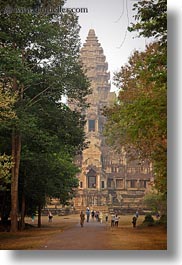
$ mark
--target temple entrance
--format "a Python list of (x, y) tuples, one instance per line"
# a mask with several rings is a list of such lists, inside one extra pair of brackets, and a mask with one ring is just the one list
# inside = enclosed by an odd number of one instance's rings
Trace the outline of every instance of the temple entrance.
[(97, 177), (96, 171), (91, 168), (87, 174), (86, 177), (87, 175), (87, 188), (94, 189), (96, 188), (97, 184), (97, 180), (96, 175)]
[(92, 176), (88, 177), (88, 188), (96, 188), (96, 177), (95, 176)]

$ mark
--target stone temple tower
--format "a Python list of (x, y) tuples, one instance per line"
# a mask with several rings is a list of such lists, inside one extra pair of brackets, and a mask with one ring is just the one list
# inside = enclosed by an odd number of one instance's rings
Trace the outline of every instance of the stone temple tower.
[(106, 118), (102, 115), (102, 110), (104, 106), (108, 106), (115, 101), (115, 93), (110, 91), (110, 74), (108, 71), (108, 65), (103, 49), (98, 41), (94, 30), (90, 28), (86, 41), (81, 50), (81, 61), (91, 84), (92, 93), (86, 98), (90, 106), (86, 111), (86, 122), (85, 131), (87, 139), (90, 142), (88, 148), (83, 151), (81, 156), (76, 160), (81, 169), (81, 173), (78, 175), (79, 183), (77, 194), (73, 202), (76, 210), (84, 209), (89, 206), (91, 209), (97, 210), (108, 211), (108, 208), (112, 209), (116, 208), (120, 211), (128, 210), (130, 208), (138, 208), (141, 199), (150, 182), (151, 174), (150, 164), (144, 164), (142, 169), (136, 162), (132, 164), (128, 162), (124, 150), (120, 154), (116, 154), (111, 148), (106, 145), (103, 134), (103, 130)]

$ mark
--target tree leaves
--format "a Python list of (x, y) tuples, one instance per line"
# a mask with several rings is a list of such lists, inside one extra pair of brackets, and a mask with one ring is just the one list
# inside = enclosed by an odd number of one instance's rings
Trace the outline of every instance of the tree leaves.
[(116, 73), (114, 77), (115, 85), (120, 89), (117, 101), (113, 107), (104, 110), (108, 120), (106, 126), (105, 133), (108, 142), (112, 145), (119, 151), (124, 147), (128, 155), (133, 159), (148, 159), (152, 162), (155, 179), (155, 188), (166, 197), (167, 190), (167, 59), (166, 36), (167, 29), (166, 6), (166, 1), (162, 0), (156, 1), (142, 1), (133, 5), (137, 10), (136, 21), (129, 30), (134, 31), (139, 31), (139, 34), (148, 37), (155, 37), (159, 41), (149, 44), (144, 52), (135, 51), (125, 66), (122, 66), (120, 71)]
[[(79, 59), (80, 40), (79, 33), (78, 17), (74, 13), (57, 14), (51, 13), (47, 14), (40, 12), (30, 13), (24, 12), (20, 13), (16, 12), (11, 12), (7, 14), (2, 12), (2, 18), (0, 22), (0, 55), (1, 59), (0, 72), (0, 81), (4, 90), (8, 89), (16, 99), (8, 102), (8, 94), (3, 96), (3, 100), (6, 100), (6, 105), (3, 106), (10, 118), (8, 134), (0, 127), (1, 138), (4, 144), (0, 147), (2, 152), (10, 151), (11, 147), (10, 132), (16, 130), (21, 136), (21, 159), (19, 177), (19, 196), (20, 200), (24, 191), (27, 197), (27, 203), (30, 203), (31, 197), (34, 192), (36, 193), (34, 202), (37, 206), (41, 200), (42, 206), (45, 202), (46, 196), (58, 196), (64, 203), (73, 195), (73, 190), (78, 184), (75, 176), (78, 170), (73, 163), (73, 158), (75, 154), (84, 148), (84, 142), (85, 138), (84, 129), (84, 117), (77, 111), (73, 111), (61, 102), (62, 97), (66, 96), (77, 100), (79, 105), (83, 108), (86, 106), (84, 98), (89, 92), (89, 83), (82, 69)], [(9, 5), (15, 10), (22, 7), (26, 10), (37, 6), (37, 1), (5, 1), (1, 6), (2, 9)], [(41, 7), (49, 8), (55, 6), (63, 5), (64, 1), (50, 0), (52, 1), (41, 1)], [(15, 113), (16, 119), (12, 116), (10, 116)], [(11, 112), (11, 106), (13, 106), (13, 112)], [(60, 197), (60, 193), (65, 195)]]
[(153, 37), (159, 41), (163, 44), (167, 42), (167, 1), (165, 0), (156, 0), (158, 1), (152, 0), (148, 1), (142, 0), (144, 1), (138, 1), (140, 2), (134, 4), (134, 10), (137, 10), (137, 14), (135, 15), (135, 19), (136, 23), (132, 23), (131, 27), (127, 27), (129, 31), (137, 31), (139, 32), (139, 36), (149, 37)]
[(8, 190), (7, 189), (7, 185), (10, 184), (11, 180), (11, 174), (10, 174), (12, 166), (13, 166), (13, 164), (11, 156), (8, 156), (4, 154), (2, 155), (0, 155), (0, 191)]

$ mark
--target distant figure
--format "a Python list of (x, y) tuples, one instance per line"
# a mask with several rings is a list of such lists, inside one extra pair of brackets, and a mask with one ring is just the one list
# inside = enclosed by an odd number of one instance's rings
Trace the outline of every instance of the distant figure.
[(99, 220), (99, 212), (97, 210), (95, 213), (95, 217), (98, 222)]
[(48, 213), (48, 218), (49, 222), (52, 222), (53, 216), (50, 210)]
[(90, 211), (88, 207), (87, 208), (86, 210), (87, 222), (89, 222), (90, 215)]
[(115, 215), (112, 214), (111, 217), (111, 227), (114, 227), (115, 223)]
[(102, 212), (100, 212), (99, 217), (100, 222), (101, 224), (103, 220), (103, 216)]
[(139, 213), (140, 212), (136, 211), (135, 215), (138, 220), (139, 214)]
[(118, 215), (116, 213), (114, 220), (114, 225), (118, 227), (119, 219)]
[(32, 223), (34, 223), (34, 218), (35, 218), (34, 214), (31, 215)]
[(105, 214), (105, 220), (107, 224), (108, 221), (108, 213)]
[(95, 214), (94, 210), (93, 209), (91, 213), (92, 219), (93, 220), (94, 220)]
[(160, 216), (158, 212), (156, 213), (156, 217), (158, 220)]
[(137, 219), (135, 215), (132, 220), (133, 227), (136, 227), (136, 223)]
[(84, 215), (83, 211), (81, 211), (80, 216), (80, 223), (81, 227), (83, 227), (85, 218), (85, 213)]

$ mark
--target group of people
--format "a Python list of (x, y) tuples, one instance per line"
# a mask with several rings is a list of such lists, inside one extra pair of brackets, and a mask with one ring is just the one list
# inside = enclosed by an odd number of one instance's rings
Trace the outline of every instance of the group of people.
[[(85, 215), (86, 213), (86, 220), (88, 223), (90, 219), (90, 215), (92, 216), (92, 220), (97, 219), (95, 220), (101, 223), (103, 222), (103, 213), (98, 211), (97, 211), (92, 210), (91, 212), (88, 206), (85, 213), (82, 211), (81, 210), (80, 217), (80, 223), (81, 227), (83, 227), (85, 219)], [(118, 227), (120, 216), (119, 218), (118, 214), (112, 214), (111, 217), (111, 227)], [(137, 210), (135, 214), (132, 218), (132, 221), (133, 227), (136, 227), (137, 220), (139, 216), (139, 214)], [(53, 216), (51, 212), (52, 211), (48, 211), (48, 221), (51, 222), (52, 222)], [(105, 216), (105, 221), (107, 224), (108, 220), (108, 213), (106, 213)], [(32, 221), (33, 223), (34, 219), (32, 216)]]
[[(80, 223), (81, 227), (83, 227), (85, 219), (85, 215), (86, 215), (86, 222), (89, 222), (90, 218), (90, 214), (92, 218), (92, 220), (96, 219), (95, 220), (101, 223), (103, 222), (103, 217), (104, 217), (102, 212), (92, 210), (91, 212), (88, 206), (86, 209), (86, 211), (84, 214), (84, 211), (81, 211), (80, 216)], [(105, 216), (105, 220), (107, 223), (108, 219), (108, 215), (106, 212)]]
[[(98, 211), (93, 211), (91, 212), (92, 220), (97, 219), (95, 220), (101, 223), (103, 222), (103, 213)], [(118, 225), (120, 217), (116, 214), (115, 215), (111, 215), (111, 227), (117, 226), (118, 228)], [(85, 219), (85, 215), (83, 211), (81, 211), (80, 216), (80, 221), (81, 227), (83, 227)], [(89, 222), (90, 215), (90, 211), (88, 207), (87, 206), (86, 213), (86, 221)], [(108, 213), (106, 213), (105, 216), (105, 221), (107, 224), (108, 220)]]
[[(85, 215), (83, 211), (81, 211), (80, 216), (80, 223), (81, 227), (83, 227), (85, 219)], [(90, 211), (89, 207), (87, 207), (86, 212), (86, 221), (89, 222), (90, 216)]]
[[(94, 209), (91, 214), (92, 214), (92, 220), (94, 220), (94, 219), (99, 222), (102, 223), (103, 221), (104, 216), (102, 212), (98, 211), (94, 211)], [(106, 223), (108, 219), (108, 214), (106, 212), (105, 217)]]
[[(93, 209), (91, 212), (88, 206), (86, 210), (87, 222), (89, 222), (90, 216), (91, 215), (93, 221), (95, 220), (101, 223), (103, 222), (104, 215), (103, 214), (101, 211), (94, 211)], [(108, 215), (106, 212), (105, 216), (105, 220), (107, 223), (108, 219)]]
[[(85, 215), (86, 213), (86, 221), (89, 222), (90, 216), (90, 215), (92, 216), (92, 220), (94, 220), (94, 217), (98, 222), (102, 223), (103, 221), (103, 213), (98, 211), (97, 211), (92, 210), (91, 212), (88, 206), (85, 213), (83, 212), (85, 211), (81, 211), (80, 216), (80, 223), (81, 227), (83, 227), (85, 219)], [(120, 216), (119, 218), (118, 214), (112, 214), (111, 217), (111, 227), (118, 227)], [(139, 216), (139, 214), (137, 210), (134, 216), (133, 215), (132, 221), (133, 227), (136, 227), (136, 223)], [(107, 224), (108, 220), (108, 215), (106, 212), (105, 217), (105, 221)]]
[(111, 216), (111, 227), (115, 227), (114, 226), (118, 227), (120, 217), (116, 214), (114, 215), (113, 213)]

